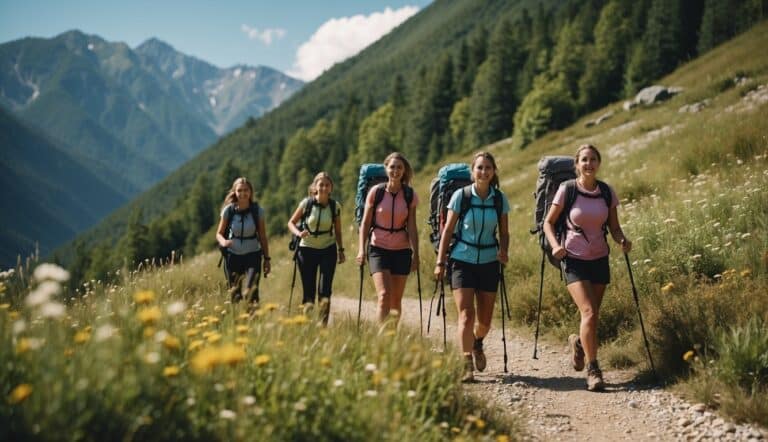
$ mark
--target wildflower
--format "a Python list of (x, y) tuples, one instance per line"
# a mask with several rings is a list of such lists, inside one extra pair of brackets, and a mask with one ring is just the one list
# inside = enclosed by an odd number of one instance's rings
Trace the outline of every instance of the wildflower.
[(137, 313), (137, 319), (145, 325), (149, 325), (157, 322), (162, 318), (162, 314), (159, 308), (155, 306), (151, 307), (143, 308)]
[(56, 302), (46, 302), (40, 309), (40, 313), (42, 317), (47, 318), (59, 318), (63, 316), (66, 312), (66, 308), (63, 304)]
[(237, 332), (243, 334), (247, 333), (249, 331), (249, 327), (245, 325), (238, 325), (236, 328)]
[(375, 364), (371, 363), (365, 365), (365, 371), (370, 372), (375, 372), (377, 368)]
[(0, 304), (0, 310), (5, 310), (9, 309), (10, 305), (9, 303), (2, 303), (4, 304)]
[(15, 321), (12, 326), (13, 336), (17, 335), (25, 331), (27, 327), (26, 321), (24, 319), (20, 319), (20, 320)]
[(59, 294), (61, 290), (61, 286), (57, 282), (49, 281), (44, 281), (37, 286), (35, 290), (30, 293), (26, 298), (25, 303), (30, 307), (34, 307), (42, 305), (48, 302), (52, 296)]
[(416, 396), (416, 392), (413, 390), (408, 390), (406, 394), (407, 397), (410, 398), (414, 398)]
[(160, 360), (160, 355), (156, 352), (150, 352), (145, 355), (145, 362), (149, 364), (155, 364), (159, 362)]
[(197, 335), (201, 331), (198, 329), (190, 329), (186, 331), (186, 336), (188, 337), (192, 337)]
[(181, 343), (179, 339), (171, 335), (167, 335), (163, 340), (163, 345), (166, 349), (171, 350), (177, 350), (181, 347)]
[(193, 371), (198, 374), (207, 373), (218, 364), (219, 361), (217, 349), (205, 348), (195, 355), (190, 362), (190, 365)]
[(674, 289), (675, 285), (671, 282), (669, 282), (661, 288), (662, 293), (668, 293)]
[(180, 367), (174, 365), (172, 366), (166, 366), (163, 371), (163, 376), (168, 377), (174, 377), (178, 375), (180, 371)]
[(233, 420), (236, 418), (236, 414), (233, 410), (224, 409), (220, 411), (219, 416), (220, 418), (228, 420)]
[(655, 273), (656, 273), (657, 269), (656, 267), (653, 267), (648, 270), (648, 274), (651, 275)]
[(306, 404), (302, 401), (301, 400), (297, 402), (293, 405), (294, 410), (301, 412), (305, 411), (307, 408)]
[(254, 396), (248, 395), (249, 396), (244, 396), (241, 401), (244, 405), (250, 406), (255, 404), (256, 400)]
[(475, 426), (479, 429), (481, 430), (485, 428), (486, 424), (484, 420), (480, 418), (477, 418), (474, 422)]
[(221, 363), (233, 366), (245, 360), (246, 354), (242, 347), (232, 344), (228, 344), (223, 346), (219, 350), (219, 358)]
[(236, 343), (244, 346), (249, 344), (250, 343), (250, 339), (246, 337), (239, 337), (235, 339), (235, 341)]
[(333, 386), (336, 388), (338, 388), (344, 385), (344, 381), (340, 379), (336, 379), (335, 381), (334, 379)]
[(505, 435), (497, 435), (495, 439), (495, 442), (509, 442), (510, 440), (509, 436)]
[(267, 311), (272, 311), (276, 310), (279, 306), (279, 304), (275, 303), (266, 303), (263, 308)]
[(156, 331), (154, 327), (146, 327), (143, 331), (143, 336), (148, 339), (153, 337), (156, 335)]
[(435, 369), (439, 369), (442, 365), (442, 360), (440, 359), (434, 359), (431, 364), (431, 367)]
[(174, 316), (183, 313), (186, 309), (186, 304), (182, 301), (175, 301), (167, 306), (166, 309), (166, 313), (170, 316)]
[(690, 350), (683, 354), (683, 359), (685, 362), (689, 362), (694, 358), (695, 354), (696, 353), (692, 350)]
[(40, 281), (50, 280), (58, 282), (66, 282), (70, 277), (70, 273), (56, 264), (43, 263), (36, 267), (33, 274), (35, 280)]
[(29, 384), (23, 383), (14, 388), (8, 397), (8, 401), (12, 404), (16, 404), (20, 403), (25, 400), (31, 395), (32, 391), (32, 386)]
[(79, 331), (75, 334), (73, 339), (76, 344), (81, 344), (85, 343), (89, 341), (91, 337), (91, 333), (87, 331), (83, 330)]
[(29, 340), (26, 338), (21, 338), (17, 344), (16, 349), (16, 354), (21, 354), (25, 353), (30, 349)]
[(363, 394), (367, 397), (376, 397), (378, 394), (376, 390), (368, 390)]
[(149, 304), (155, 301), (156, 296), (154, 292), (150, 290), (145, 290), (137, 292), (133, 295), (134, 301), (138, 304)]
[(741, 277), (745, 277), (744, 278), (748, 277), (752, 274), (751, 269), (747, 269), (749, 268), (742, 270), (740, 273)]
[(189, 344), (188, 349), (189, 351), (193, 351), (203, 346), (204, 342), (203, 340), (194, 340)]
[(740, 236), (742, 240), (743, 239), (746, 239), (750, 237), (752, 235), (749, 233), (745, 233)]
[(222, 336), (220, 333), (214, 332), (210, 334), (206, 338), (209, 343), (215, 343), (221, 340)]
[(237, 319), (242, 320), (248, 320), (250, 317), (251, 316), (247, 313), (242, 313), (244, 314), (240, 314)]
[(257, 355), (254, 359), (254, 363), (259, 367), (266, 365), (270, 362), (271, 358), (269, 355), (265, 354), (259, 354), (261, 355)]
[(101, 342), (113, 336), (117, 332), (117, 328), (116, 328), (110, 324), (105, 324), (100, 326), (96, 329), (94, 338), (96, 342)]
[(320, 365), (325, 367), (329, 367), (331, 364), (331, 360), (329, 357), (325, 356), (320, 359)]

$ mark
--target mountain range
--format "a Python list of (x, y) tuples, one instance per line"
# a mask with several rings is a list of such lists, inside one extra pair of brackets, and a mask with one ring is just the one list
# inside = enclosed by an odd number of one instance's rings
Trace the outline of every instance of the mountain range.
[[(235, 66), (223, 69), (177, 51), (172, 46), (153, 38), (132, 49), (124, 43), (108, 41), (73, 29), (50, 39), (29, 37), (0, 45), (0, 107), (15, 116), (3, 115), (3, 131), (38, 134), (59, 153), (66, 154), (106, 187), (111, 197), (93, 200), (84, 199), (87, 193), (73, 189), (72, 198), (82, 198), (79, 202), (68, 206), (67, 211), (84, 204), (91, 208), (83, 214), (84, 220), (43, 238), (30, 229), (22, 237), (40, 241), (41, 250), (48, 251), (84, 228), (89, 226), (172, 172), (222, 135), (277, 106), (303, 86), (302, 82), (268, 67)], [(28, 178), (45, 176), (57, 169), (50, 156), (37, 157), (35, 163), (26, 163), (31, 157), (9, 155), (26, 147), (3, 136), (3, 167), (19, 170), (35, 170)], [(3, 206), (24, 202), (4, 190)], [(71, 168), (71, 174), (82, 172), (77, 168)]]

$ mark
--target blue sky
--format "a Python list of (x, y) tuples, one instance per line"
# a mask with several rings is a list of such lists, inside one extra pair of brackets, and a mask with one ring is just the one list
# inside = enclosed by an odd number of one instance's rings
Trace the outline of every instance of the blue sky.
[(152, 37), (162, 40), (184, 53), (195, 56), (219, 67), (229, 67), (237, 64), (266, 65), (306, 80), (314, 78), (335, 62), (352, 55), (375, 39), (429, 4), (432, 0), (351, 0), (317, 1), (281, 0), (264, 1), (140, 0), (125, 1), (91, 0), (0, 0), (0, 44), (28, 36), (49, 38), (71, 29), (78, 29), (89, 34), (95, 34), (109, 41), (122, 41), (133, 47)]

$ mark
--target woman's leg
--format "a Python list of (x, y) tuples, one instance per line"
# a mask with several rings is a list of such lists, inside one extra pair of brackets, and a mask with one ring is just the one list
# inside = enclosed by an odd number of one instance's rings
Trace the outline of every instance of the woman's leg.
[(332, 284), (335, 272), (337, 257), (336, 247), (333, 246), (321, 251), (319, 258), (320, 284), (319, 285), (319, 297), (324, 298), (329, 298), (332, 293)]
[(474, 334), (475, 338), (484, 338), (490, 330), (495, 302), (496, 292), (491, 292), (479, 291), (477, 298), (477, 321), (475, 325)]
[(594, 284), (589, 281), (580, 280), (568, 284), (567, 288), (572, 298), (579, 309), (581, 318), (580, 329), (580, 340), (588, 362), (593, 362), (597, 360), (598, 341), (597, 336), (598, 316), (606, 285), (602, 284)]
[(402, 312), (402, 300), (408, 275), (391, 275), (391, 287), (390, 306), (390, 310), (396, 310), (400, 315)]
[(453, 290), (454, 298), (458, 313), (457, 336), (461, 350), (464, 355), (471, 355), (474, 341), (474, 331), (473, 331), (476, 315), (474, 302), (475, 296), (475, 289), (471, 288), (460, 288)]
[(319, 261), (315, 255), (314, 251), (306, 247), (300, 247), (298, 254), (298, 265), (300, 272), (303, 290), (302, 304), (310, 303), (314, 303), (315, 299), (316, 284)]
[(377, 313), (379, 322), (382, 322), (386, 320), (390, 311), (390, 304), (392, 277), (389, 270), (385, 270), (371, 274), (376, 289), (377, 297)]
[(259, 303), (259, 283), (261, 264), (261, 252), (250, 254), (247, 255), (247, 267), (245, 271), (245, 275), (247, 295), (249, 302), (254, 303), (252, 302)]

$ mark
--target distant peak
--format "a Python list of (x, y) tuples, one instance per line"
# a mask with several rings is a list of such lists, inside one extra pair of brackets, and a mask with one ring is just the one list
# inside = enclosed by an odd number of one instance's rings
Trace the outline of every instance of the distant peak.
[(174, 53), (178, 52), (169, 44), (154, 37), (148, 39), (135, 48), (136, 51), (142, 53), (150, 53), (148, 52), (157, 53)]

